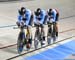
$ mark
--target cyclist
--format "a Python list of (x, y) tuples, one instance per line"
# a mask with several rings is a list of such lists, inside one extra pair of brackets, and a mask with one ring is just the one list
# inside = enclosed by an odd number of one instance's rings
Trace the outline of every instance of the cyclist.
[[(26, 38), (28, 38), (28, 43), (30, 43), (31, 44), (31, 40), (32, 40), (30, 35), (30, 26), (32, 21), (32, 14), (30, 10), (24, 7), (21, 7), (21, 9), (19, 10), (18, 21), (17, 22), (18, 27), (21, 26), (22, 24), (27, 27), (27, 32), (26, 35), (27, 37)], [(29, 45), (26, 45), (29, 46)], [(29, 37), (29, 38), (28, 38)]]
[[(52, 9), (52, 8), (48, 9), (48, 11), (47, 11), (48, 21), (51, 19), (54, 25), (55, 25), (55, 30), (57, 30), (55, 32), (55, 36), (58, 37), (58, 18), (59, 18), (59, 13), (57, 9)], [(51, 18), (52, 18), (52, 19)]]
[[(43, 32), (43, 38), (42, 45), (44, 45), (45, 37), (44, 26), (43, 26), (46, 22), (46, 18), (47, 16), (45, 10), (41, 9), (42, 8), (37, 8), (35, 12), (34, 10), (34, 25), (36, 26), (36, 30), (38, 30), (37, 26), (39, 25), (41, 28), (41, 32)], [(37, 33), (38, 33), (38, 32), (37, 31)], [(36, 33), (35, 32), (35, 34), (36, 34)]]

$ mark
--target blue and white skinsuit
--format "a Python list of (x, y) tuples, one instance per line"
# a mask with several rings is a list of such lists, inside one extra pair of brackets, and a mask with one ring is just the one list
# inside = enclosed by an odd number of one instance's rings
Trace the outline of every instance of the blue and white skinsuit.
[[(24, 16), (26, 20), (24, 21), (25, 25), (28, 25), (26, 26), (30, 25), (31, 20), (30, 22), (31, 18), (31, 11), (28, 9), (26, 9), (26, 11), (24, 15)], [(23, 16), (19, 14), (18, 18), (18, 22), (21, 23), (23, 20)]]
[[(46, 18), (46, 12), (43, 10), (41, 10), (41, 14), (38, 16), (37, 17), (34, 13), (34, 24), (38, 24), (38, 20), (40, 24), (45, 24)], [(39, 19), (40, 17), (40, 21)]]

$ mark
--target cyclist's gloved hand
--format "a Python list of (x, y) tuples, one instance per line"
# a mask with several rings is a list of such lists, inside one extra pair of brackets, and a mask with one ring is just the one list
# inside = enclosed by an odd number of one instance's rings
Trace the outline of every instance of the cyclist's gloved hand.
[(19, 28), (20, 24), (19, 21), (18, 23), (17, 21), (16, 23)]
[(40, 21), (41, 19), (39, 16), (38, 20)]
[(26, 18), (22, 18), (23, 22), (24, 21), (28, 20)]

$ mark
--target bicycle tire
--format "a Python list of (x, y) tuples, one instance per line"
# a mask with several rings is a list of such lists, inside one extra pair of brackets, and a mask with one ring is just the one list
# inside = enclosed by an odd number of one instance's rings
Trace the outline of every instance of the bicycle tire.
[[(38, 48), (39, 36), (38, 36), (39, 34), (37, 34), (37, 31), (35, 32), (35, 38), (34, 38), (34, 46), (36, 50)], [(39, 33), (39, 32), (38, 33)]]
[(52, 35), (53, 41), (54, 43), (56, 40), (56, 27), (54, 22), (53, 27)]
[(20, 32), (18, 37), (17, 44), (17, 49), (19, 54), (23, 51), (24, 43), (23, 45), (24, 42), (24, 38), (25, 40), (24, 35), (25, 37), (24, 32)]
[(48, 26), (49, 27), (48, 29), (47, 38), (47, 42), (49, 46), (51, 43), (52, 31), (51, 25), (50, 27)]
[(34, 39), (34, 46), (36, 50), (38, 47), (38, 39)]

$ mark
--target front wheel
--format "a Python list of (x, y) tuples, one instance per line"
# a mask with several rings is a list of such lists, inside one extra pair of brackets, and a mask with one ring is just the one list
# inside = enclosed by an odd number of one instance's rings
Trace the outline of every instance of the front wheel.
[(51, 26), (48, 26), (47, 38), (47, 42), (49, 46), (51, 43), (52, 34), (52, 30)]
[(17, 46), (18, 53), (21, 53), (23, 50), (24, 44), (25, 36), (23, 32), (20, 32), (19, 37), (18, 35)]
[(36, 50), (38, 47), (38, 40), (36, 36), (34, 40), (34, 46)]

